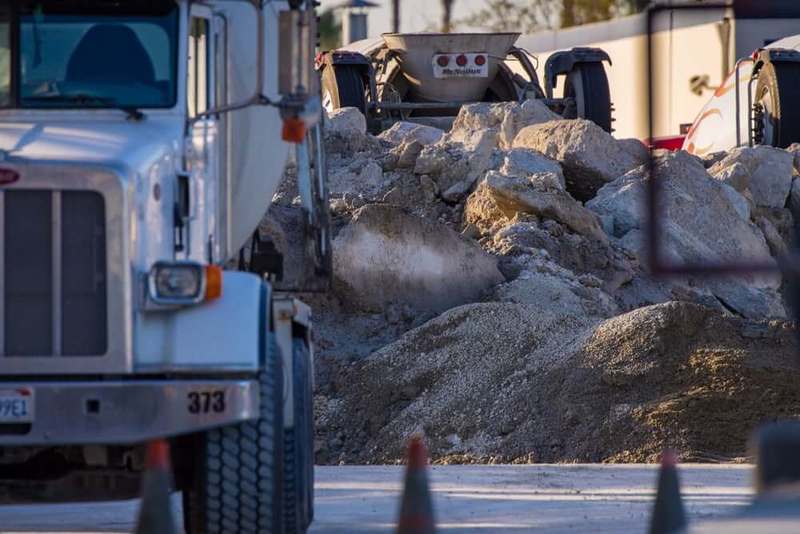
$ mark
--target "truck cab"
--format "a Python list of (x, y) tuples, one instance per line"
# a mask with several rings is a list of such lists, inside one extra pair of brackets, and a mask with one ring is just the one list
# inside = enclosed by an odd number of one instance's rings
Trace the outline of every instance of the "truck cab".
[[(286, 22), (313, 20), (311, 6), (254, 0), (129, 0), (0, 0), (0, 502), (126, 499), (138, 495), (143, 467), (143, 443), (166, 437), (172, 445), (176, 488), (183, 491), (185, 521), (188, 532), (304, 532), (312, 517), (311, 390), (313, 363), (310, 311), (301, 301), (275, 295), (263, 272), (254, 272), (242, 258), (279, 183), (289, 152), (295, 152), (299, 177), (317, 197), (324, 194), (314, 85), (297, 77), (298, 68), (282, 74), (284, 62), (313, 66), (313, 30), (307, 25)], [(222, 502), (234, 496), (241, 505), (221, 513)], [(314, 223), (313, 199), (308, 198), (309, 220)]]

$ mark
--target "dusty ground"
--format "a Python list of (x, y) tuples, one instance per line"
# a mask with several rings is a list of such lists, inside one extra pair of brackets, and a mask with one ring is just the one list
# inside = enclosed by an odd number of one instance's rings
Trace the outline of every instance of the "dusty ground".
[[(440, 529), (459, 534), (501, 532), (546, 532), (561, 533), (594, 532), (645, 532), (649, 521), (657, 467), (650, 465), (602, 466), (595, 465), (545, 466), (435, 466), (430, 473), (436, 517)], [(314, 534), (365, 533), (388, 533), (394, 531), (402, 476), (402, 468), (389, 466), (317, 467), (316, 518), (310, 532)], [(102, 534), (133, 531), (137, 502), (122, 503), (0, 507), (0, 533), (7, 534), (23, 532), (56, 533), (76, 532)], [(683, 465), (680, 469), (683, 496), (689, 520), (693, 523), (733, 513), (749, 501), (751, 468), (747, 466), (711, 466)], [(174, 512), (179, 517), (178, 498)]]

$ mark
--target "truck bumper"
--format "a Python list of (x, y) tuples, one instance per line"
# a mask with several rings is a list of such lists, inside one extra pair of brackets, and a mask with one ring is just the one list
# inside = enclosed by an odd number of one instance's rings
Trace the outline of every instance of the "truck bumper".
[(1, 382), (0, 390), (24, 391), (32, 397), (32, 415), (29, 421), (0, 423), (0, 446), (21, 445), (119, 444), (132, 444), (156, 438), (173, 436), (201, 431), (257, 418), (259, 414), (259, 393), (257, 380), (128, 380), (120, 381)]

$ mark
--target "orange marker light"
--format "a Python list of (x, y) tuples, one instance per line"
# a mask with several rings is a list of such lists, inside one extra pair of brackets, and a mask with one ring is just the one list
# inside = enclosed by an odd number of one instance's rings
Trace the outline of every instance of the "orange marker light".
[(214, 265), (209, 265), (205, 267), (206, 283), (205, 300), (207, 301), (219, 298), (222, 294), (222, 271), (221, 267)]
[(295, 143), (300, 143), (304, 140), (306, 133), (306, 125), (302, 119), (291, 117), (283, 119), (282, 139), (285, 141)]

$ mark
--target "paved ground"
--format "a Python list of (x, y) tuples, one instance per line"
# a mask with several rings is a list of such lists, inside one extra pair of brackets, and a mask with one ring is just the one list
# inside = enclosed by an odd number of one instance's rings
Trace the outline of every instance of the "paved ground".
[[(537, 465), (533, 466), (450, 466), (432, 468), (431, 475), (439, 531), (450, 533), (528, 532), (534, 530), (557, 533), (574, 532), (646, 532), (656, 475), (656, 466), (628, 465)], [(317, 467), (316, 518), (313, 534), (391, 532), (397, 511), (402, 467)], [(131, 531), (137, 502), (107, 504), (0, 507), (0, 532), (105, 533)], [(727, 466), (687, 465), (680, 468), (682, 487), (688, 512), (695, 521), (731, 512), (748, 501), (751, 470), (749, 466)]]

